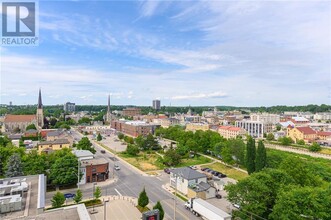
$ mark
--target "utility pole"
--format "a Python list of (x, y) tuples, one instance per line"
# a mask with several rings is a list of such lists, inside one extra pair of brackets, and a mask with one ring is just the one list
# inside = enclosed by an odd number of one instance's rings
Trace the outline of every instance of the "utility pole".
[(174, 174), (175, 178), (175, 182), (176, 180), (175, 184), (175, 188), (174, 203), (174, 220), (176, 220), (176, 204), (177, 190), (177, 174)]
[(77, 181), (78, 190), (80, 187), (80, 183), (79, 185), (80, 181), (80, 177), (79, 173), (80, 169), (80, 159), (78, 159), (78, 168), (77, 173), (78, 183)]

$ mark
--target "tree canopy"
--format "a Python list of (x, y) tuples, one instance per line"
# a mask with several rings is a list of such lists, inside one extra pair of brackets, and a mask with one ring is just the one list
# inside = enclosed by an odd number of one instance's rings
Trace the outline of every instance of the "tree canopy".
[(90, 141), (87, 137), (83, 137), (76, 145), (77, 149), (82, 150), (87, 150), (94, 154), (96, 153), (96, 151), (94, 147), (93, 147), (91, 142)]

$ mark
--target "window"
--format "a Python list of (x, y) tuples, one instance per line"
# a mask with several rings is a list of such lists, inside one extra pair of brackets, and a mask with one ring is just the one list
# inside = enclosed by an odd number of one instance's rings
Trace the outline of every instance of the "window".
[(92, 168), (92, 172), (95, 173), (96, 172), (96, 168)]

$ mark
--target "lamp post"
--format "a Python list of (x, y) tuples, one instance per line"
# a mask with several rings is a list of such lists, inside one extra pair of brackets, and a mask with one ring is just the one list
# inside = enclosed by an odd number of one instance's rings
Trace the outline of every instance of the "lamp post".
[(174, 220), (176, 220), (176, 204), (177, 190), (177, 176), (178, 178), (177, 174), (174, 174), (175, 178), (175, 187), (174, 202)]

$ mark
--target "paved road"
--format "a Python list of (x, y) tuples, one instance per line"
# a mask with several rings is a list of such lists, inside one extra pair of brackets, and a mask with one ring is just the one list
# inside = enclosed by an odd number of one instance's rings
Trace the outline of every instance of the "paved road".
[[(131, 167), (132, 166), (120, 161), (115, 162), (120, 165), (121, 169), (120, 171), (115, 171), (115, 174), (118, 179), (117, 181), (109, 185), (105, 185), (99, 184), (103, 195), (119, 195), (137, 197), (144, 187), (153, 206), (157, 201), (160, 201), (165, 211), (165, 217), (168, 219), (173, 219), (174, 211), (173, 207), (174, 203), (173, 196), (162, 188), (162, 185), (169, 181), (169, 177), (167, 174), (163, 174), (159, 177), (151, 176), (145, 176)], [(184, 208), (184, 202), (177, 198), (176, 213), (176, 219), (181, 220), (188, 219), (192, 220), (199, 219), (202, 219), (195, 216)], [(114, 155), (108, 152), (108, 151), (104, 154), (100, 153), (101, 148), (96, 144), (92, 142), (94, 146), (97, 151), (96, 158), (101, 157), (105, 158), (110, 164), (110, 170), (113, 171), (114, 161), (109, 158), (113, 158)], [(81, 187), (83, 194), (85, 199), (93, 197), (93, 184), (88, 184), (92, 187)], [(50, 200), (55, 192), (51, 192), (46, 194), (46, 205), (50, 205)], [(82, 136), (77, 132), (72, 130), (72, 135), (75, 139), (79, 140)], [(75, 192), (75, 189), (73, 189), (69, 192)]]

